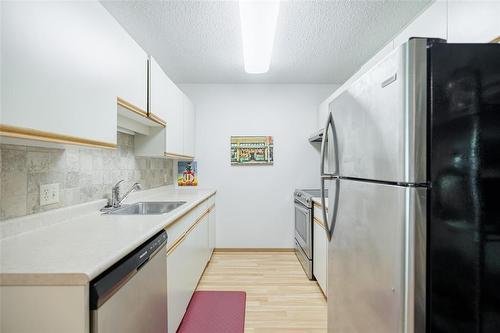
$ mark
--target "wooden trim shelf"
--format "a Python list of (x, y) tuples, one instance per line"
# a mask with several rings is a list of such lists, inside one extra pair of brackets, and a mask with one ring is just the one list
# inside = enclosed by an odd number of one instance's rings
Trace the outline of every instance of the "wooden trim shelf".
[(155, 122), (163, 126), (164, 127), (166, 127), (166, 121), (165, 121), (155, 114), (150, 112), (148, 115), (149, 118)]
[(120, 97), (117, 97), (117, 104), (130, 111), (142, 117), (149, 119), (154, 122), (164, 127), (166, 127), (166, 121), (165, 121), (156, 115), (152, 113), (149, 113), (149, 114), (145, 111)]
[(0, 124), (0, 136), (4, 136), (14, 138), (42, 141), (65, 144), (82, 145), (97, 148), (115, 148), (118, 146), (114, 143), (112, 143), (94, 140), (73, 136), (43, 131), (32, 129)]
[(164, 157), (173, 159), (188, 160), (193, 160), (194, 158), (193, 156), (185, 155), (174, 153), (172, 153), (164, 152)]

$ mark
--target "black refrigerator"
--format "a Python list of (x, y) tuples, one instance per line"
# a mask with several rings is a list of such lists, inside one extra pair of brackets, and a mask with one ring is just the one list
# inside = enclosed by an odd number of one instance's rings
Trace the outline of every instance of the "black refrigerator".
[(430, 183), (428, 220), (429, 238), (428, 263), (429, 267), (428, 288), (429, 332), (468, 332), (487, 333), (500, 332), (500, 44), (452, 44), (440, 43), (429, 47), (430, 139), (429, 179)]
[(451, 44), (439, 39), (412, 38), (356, 80), (331, 102), (329, 115), (324, 131), (321, 153), (321, 180), (324, 194), (328, 193), (328, 204), (323, 204), (329, 242), (328, 251), (328, 333), (335, 333), (487, 333), (500, 332), (500, 44)]

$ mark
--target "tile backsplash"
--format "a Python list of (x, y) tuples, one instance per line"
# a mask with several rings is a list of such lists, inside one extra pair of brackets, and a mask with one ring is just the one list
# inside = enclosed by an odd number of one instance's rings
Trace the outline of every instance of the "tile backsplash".
[[(138, 157), (134, 156), (134, 136), (118, 132), (118, 149), (91, 149), (76, 147), (58, 149), (16, 145), (0, 145), (0, 220), (27, 215), (104, 198), (109, 198), (112, 186), (121, 179), (127, 180), (122, 186), (127, 189), (132, 183), (137, 181), (141, 183), (143, 189), (147, 189), (166, 185), (173, 184), (173, 161), (168, 159)], [(59, 183), (59, 202), (44, 206), (40, 206), (40, 185)]]

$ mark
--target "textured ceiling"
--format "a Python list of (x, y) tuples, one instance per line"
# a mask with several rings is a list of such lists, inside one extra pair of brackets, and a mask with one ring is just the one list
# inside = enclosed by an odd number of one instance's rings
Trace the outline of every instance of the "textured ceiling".
[(238, 2), (234, 1), (113, 1), (103, 0), (103, 5), (148, 53), (152, 54), (172, 80), (177, 83), (342, 83), (428, 5), (430, 0), (407, 1), (285, 1), (281, 4), (270, 71), (264, 74), (248, 74), (244, 71)]

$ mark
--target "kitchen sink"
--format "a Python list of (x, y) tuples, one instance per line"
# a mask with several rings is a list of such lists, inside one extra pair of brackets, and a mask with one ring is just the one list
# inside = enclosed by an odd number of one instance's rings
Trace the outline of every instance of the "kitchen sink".
[(165, 201), (166, 202), (139, 202), (131, 204), (125, 204), (118, 208), (110, 210), (105, 214), (118, 215), (159, 215), (168, 213), (172, 211), (186, 203), (185, 201), (173, 201), (169, 202)]

